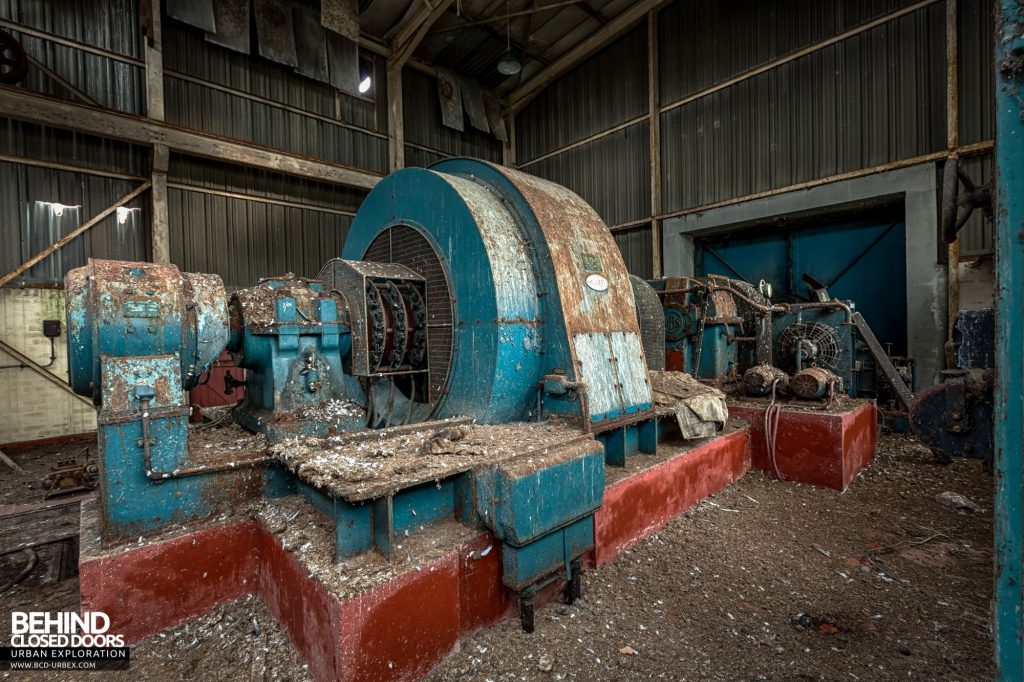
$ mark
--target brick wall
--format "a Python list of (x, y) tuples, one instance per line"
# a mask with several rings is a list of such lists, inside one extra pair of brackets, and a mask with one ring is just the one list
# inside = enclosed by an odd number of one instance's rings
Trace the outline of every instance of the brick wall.
[[(28, 369), (0, 369), (0, 444), (53, 437), (96, 430), (94, 409)], [(55, 345), (56, 359), (48, 370), (67, 381), (67, 341), (63, 290), (28, 288), (2, 288), (0, 292), (0, 338), (40, 364), (48, 364), (50, 356), (50, 341), (42, 333), (43, 319), (61, 320), (62, 332)], [(0, 367), (17, 363), (13, 358), (0, 351)]]

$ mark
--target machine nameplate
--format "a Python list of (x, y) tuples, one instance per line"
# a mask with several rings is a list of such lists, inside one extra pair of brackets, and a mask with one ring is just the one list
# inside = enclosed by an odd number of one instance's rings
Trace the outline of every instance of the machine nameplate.
[(159, 301), (153, 300), (130, 300), (124, 302), (122, 309), (122, 315), (126, 318), (160, 318), (160, 308)]
[(590, 289), (601, 292), (607, 290), (609, 285), (608, 281), (604, 276), (597, 274), (591, 274), (586, 279), (586, 284)]

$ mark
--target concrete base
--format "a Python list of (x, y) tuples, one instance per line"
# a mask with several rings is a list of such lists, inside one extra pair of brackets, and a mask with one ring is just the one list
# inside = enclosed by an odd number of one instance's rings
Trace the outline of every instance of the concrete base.
[[(824, 411), (795, 407), (783, 406), (779, 415), (775, 447), (778, 473), (782, 479), (830, 488), (843, 491), (872, 459), (876, 451), (878, 433), (876, 404), (869, 400), (850, 400), (851, 406), (843, 410)], [(729, 404), (729, 416), (750, 422), (752, 466), (760, 470), (775, 473), (769, 458), (765, 430), (764, 416), (766, 405), (745, 402), (741, 404)]]
[[(111, 618), (111, 632), (123, 634), (130, 644), (204, 613), (216, 605), (252, 593), (258, 594), (289, 634), (316, 680), (354, 680), (415, 679), (425, 674), (458, 647), (460, 641), (477, 630), (517, 614), (517, 599), (501, 582), (500, 544), (487, 532), (467, 531), (451, 550), (385, 582), (343, 598), (329, 591), (297, 556), (285, 549), (279, 537), (254, 518), (244, 518), (108, 550), (98, 547), (96, 509), (83, 510), (83, 544), (80, 566), (83, 609), (104, 611)], [(595, 551), (590, 564), (600, 566), (665, 525), (671, 518), (738, 479), (750, 468), (750, 436), (744, 427), (692, 448), (635, 457), (628, 468), (611, 473), (603, 504), (595, 519)], [(555, 583), (538, 595), (538, 606), (557, 597), (563, 585)]]

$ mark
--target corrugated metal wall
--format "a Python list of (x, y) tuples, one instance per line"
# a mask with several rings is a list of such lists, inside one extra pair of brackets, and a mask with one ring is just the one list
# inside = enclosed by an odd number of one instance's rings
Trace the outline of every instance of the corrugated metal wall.
[[(662, 149), (662, 214), (691, 210), (697, 207), (946, 149), (945, 1), (934, 1), (851, 37), (704, 96), (700, 92), (774, 60), (917, 3), (912, 0), (796, 0), (792, 2), (678, 0), (658, 12), (658, 29)], [(572, 187), (594, 205), (609, 225), (633, 225), (650, 217), (647, 124), (641, 120), (619, 131), (607, 132), (648, 113), (646, 28), (641, 25), (545, 90), (516, 117), (517, 157), (520, 168)], [(987, 0), (959, 0), (960, 144), (984, 142), (992, 139), (992, 6)], [(991, 252), (991, 230), (976, 216), (962, 234), (963, 255)], [(964, 163), (978, 181), (988, 180), (988, 160), (974, 157)], [(636, 237), (619, 239), (622, 247)]]
[[(386, 69), (381, 58), (371, 55), (375, 70), (374, 97), (351, 97), (260, 57), (244, 55), (207, 43), (202, 32), (163, 17), (166, 119), (187, 127), (379, 173), (387, 173)], [(364, 192), (206, 160), (173, 156), (169, 179), (169, 214), (172, 261), (187, 270), (221, 274), (228, 286), (248, 286), (262, 276), (287, 272), (313, 277), (326, 259), (337, 256)], [(151, 171), (148, 148), (0, 119), (0, 153), (11, 159), (0, 163), (3, 201), (0, 212), (0, 272), (7, 272), (58, 236), (113, 202)], [(61, 0), (0, 0), (0, 25), (21, 40), (27, 52), (103, 106), (138, 115), (145, 115), (144, 69), (137, 1), (113, 0), (103, 3), (68, 3)], [(500, 161), (502, 147), (493, 137), (473, 130), (464, 134), (442, 127), (435, 80), (407, 69), (405, 98), (409, 165), (427, 164), (449, 155), (469, 155)], [(132, 204), (144, 208), (120, 226), (112, 216), (54, 257), (32, 269), (23, 280), (54, 283), (89, 256), (145, 260), (150, 254), (148, 195)], [(22, 87), (57, 97), (74, 99), (71, 93), (34, 68)], [(44, 225), (35, 203), (42, 201), (82, 206)], [(93, 175), (14, 163), (15, 157), (97, 170)]]
[(461, 133), (442, 124), (436, 79), (411, 69), (406, 69), (403, 74), (403, 103), (407, 166), (425, 165), (449, 156), (467, 156), (500, 162), (502, 155), (501, 144), (492, 135), (473, 129), (466, 116), (464, 122), (465, 132)]
[[(945, 149), (945, 95), (944, 8), (939, 2), (913, 13), (662, 114), (663, 211), (672, 212)], [(696, 26), (698, 34), (712, 27)]]

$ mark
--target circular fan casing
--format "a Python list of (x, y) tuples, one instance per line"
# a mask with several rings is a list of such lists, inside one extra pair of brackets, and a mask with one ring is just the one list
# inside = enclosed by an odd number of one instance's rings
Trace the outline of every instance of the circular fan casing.
[(800, 369), (813, 366), (835, 369), (839, 358), (840, 350), (840, 336), (835, 328), (819, 322), (797, 322), (784, 329), (777, 342), (779, 364), (791, 373)]

